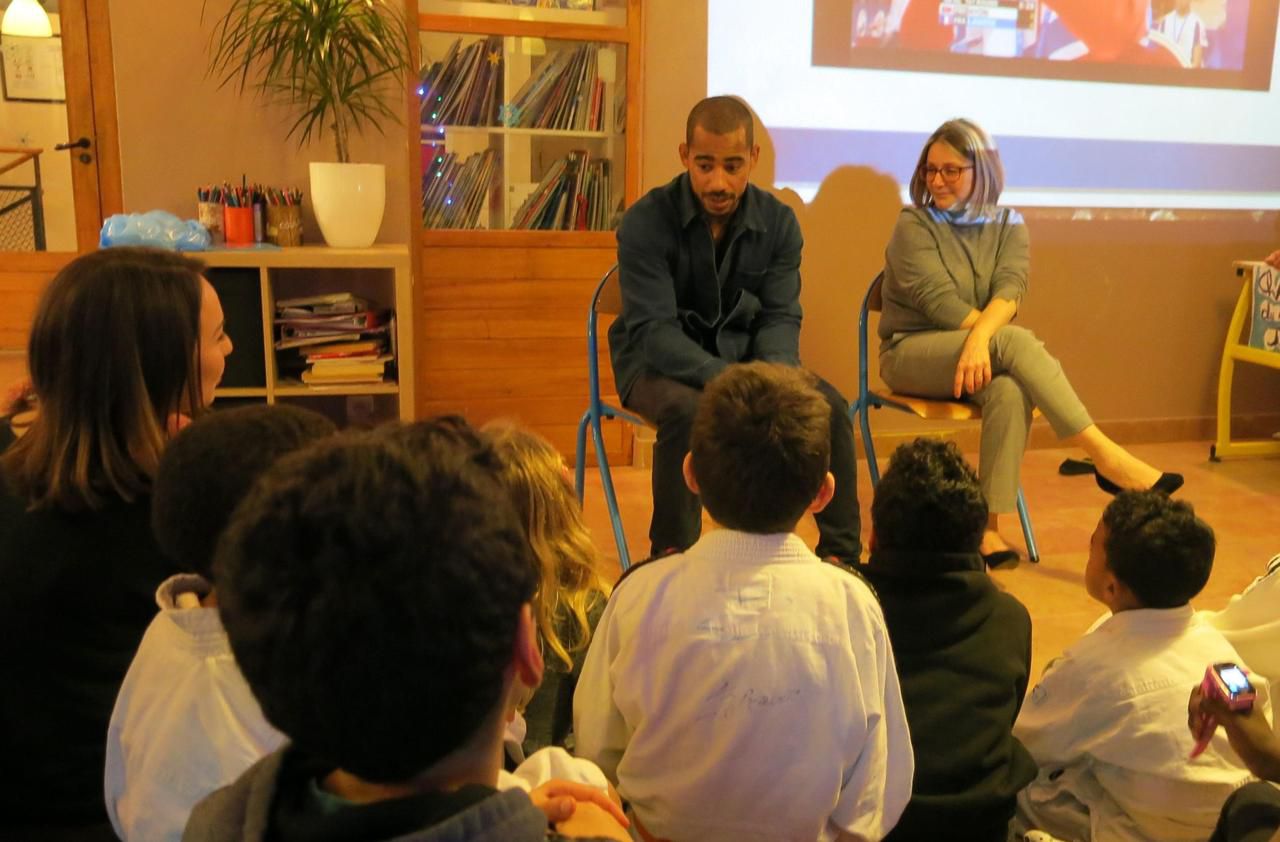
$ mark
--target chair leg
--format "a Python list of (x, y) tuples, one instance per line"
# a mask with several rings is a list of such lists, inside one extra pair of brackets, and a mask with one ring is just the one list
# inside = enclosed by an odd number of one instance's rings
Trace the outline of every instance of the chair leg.
[(591, 427), (606, 504), (610, 517), (621, 568), (625, 572), (631, 565), (625, 534), (607, 457), (599, 419), (592, 419)]
[(868, 418), (869, 406), (863, 404), (860, 415), (860, 423), (865, 455), (872, 488), (878, 484), (880, 477), (875, 451)]
[(586, 433), (591, 414), (590, 409), (583, 413), (578, 425), (576, 439), (576, 450), (574, 478), (575, 482), (575, 490), (580, 506), (584, 503), (584, 499), (586, 444)]
[(1036, 563), (1040, 562), (1040, 556), (1034, 536), (1034, 532), (1022, 489), (1019, 485), (1016, 501), (1017, 508), (1028, 553), (1028, 557), (1031, 562)]

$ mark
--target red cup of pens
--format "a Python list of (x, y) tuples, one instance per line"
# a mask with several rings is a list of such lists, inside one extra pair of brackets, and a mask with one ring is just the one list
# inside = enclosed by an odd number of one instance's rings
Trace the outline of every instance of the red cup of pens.
[(254, 230), (254, 218), (252, 204), (238, 207), (229, 204), (224, 207), (224, 222), (223, 226), (226, 245), (251, 245), (255, 243)]

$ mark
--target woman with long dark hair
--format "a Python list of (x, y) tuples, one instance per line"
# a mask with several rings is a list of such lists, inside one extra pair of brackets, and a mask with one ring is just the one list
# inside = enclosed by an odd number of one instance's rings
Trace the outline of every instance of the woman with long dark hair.
[(119, 685), (155, 608), (155, 589), (174, 570), (157, 548), (150, 529), (150, 483), (168, 437), (211, 402), (232, 345), (223, 328), (221, 306), (198, 261), (174, 253), (124, 247), (84, 255), (70, 262), (43, 290), (27, 348), (35, 416), (17, 432), (6, 417), (0, 424), (0, 525), (0, 780), (0, 837), (7, 839), (113, 839), (102, 798), (106, 728)]

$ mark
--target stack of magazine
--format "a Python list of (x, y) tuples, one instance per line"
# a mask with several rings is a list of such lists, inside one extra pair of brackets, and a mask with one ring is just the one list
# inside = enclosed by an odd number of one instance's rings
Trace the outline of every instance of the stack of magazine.
[(472, 126), (498, 125), (499, 104), (502, 100), (502, 39), (496, 35), (462, 47), (460, 37), (452, 43), (443, 59), (424, 68), (419, 88), (422, 99), (421, 122), (432, 126), (449, 125)]
[(394, 313), (371, 307), (369, 302), (349, 292), (285, 299), (276, 302), (276, 319), (278, 364), (282, 374), (296, 376), (309, 385), (341, 385), (380, 382), (384, 380), (388, 363), (394, 361)]
[(611, 169), (609, 159), (593, 159), (586, 150), (575, 150), (549, 167), (541, 181), (516, 212), (511, 227), (515, 229), (544, 230), (608, 230), (613, 224)]
[(605, 86), (598, 73), (599, 44), (584, 43), (578, 46), (561, 49), (545, 60), (518, 91), (505, 111), (507, 125), (512, 127), (580, 131), (603, 131), (605, 126), (604, 112)]
[(443, 146), (434, 145), (429, 148), (431, 156), (423, 177), (422, 204), (422, 219), (424, 228), (474, 229), (480, 227), (480, 219), (487, 195), (494, 181), (499, 159), (498, 150), (488, 149), (474, 154), (463, 160), (455, 153), (444, 151)]

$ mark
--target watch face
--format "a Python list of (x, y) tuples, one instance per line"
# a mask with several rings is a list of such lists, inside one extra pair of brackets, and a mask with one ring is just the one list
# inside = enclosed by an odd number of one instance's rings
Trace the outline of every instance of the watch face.
[(1218, 674), (1230, 694), (1234, 696), (1242, 692), (1252, 690), (1252, 686), (1243, 672), (1238, 666), (1231, 665), (1218, 669)]

